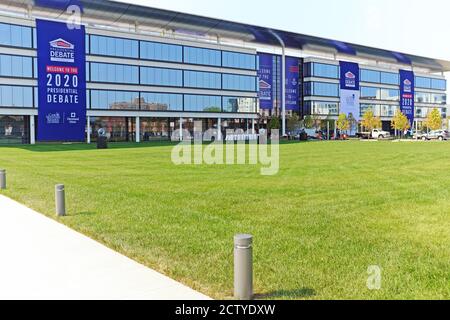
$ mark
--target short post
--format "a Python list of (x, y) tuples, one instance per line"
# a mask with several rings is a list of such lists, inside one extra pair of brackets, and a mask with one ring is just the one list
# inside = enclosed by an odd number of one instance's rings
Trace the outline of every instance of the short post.
[(0, 188), (1, 190), (5, 190), (6, 188), (6, 170), (2, 169), (0, 171)]
[(55, 186), (55, 198), (56, 212), (57, 216), (61, 217), (66, 215), (65, 202), (65, 186), (61, 184), (59, 184)]
[(253, 300), (253, 263), (252, 250), (253, 236), (244, 234), (239, 234), (234, 236), (234, 295), (235, 299), (240, 300)]

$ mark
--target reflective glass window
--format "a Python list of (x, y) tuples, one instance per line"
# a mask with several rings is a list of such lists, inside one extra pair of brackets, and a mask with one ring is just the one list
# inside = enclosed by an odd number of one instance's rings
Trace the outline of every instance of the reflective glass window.
[(16, 86), (0, 85), (0, 107), (11, 107), (32, 108), (33, 106), (33, 87)]
[(442, 79), (432, 79), (432, 84), (431, 82), (432, 89), (441, 90), (446, 90), (447, 88), (446, 80)]
[(222, 89), (221, 78), (221, 74), (219, 73), (202, 72), (192, 71), (184, 71), (184, 86), (187, 87), (199, 88), (218, 89)]
[(222, 100), (220, 96), (215, 96), (193, 95), (184, 95), (184, 111), (220, 112), (221, 112), (222, 108), (221, 101)]
[(316, 77), (330, 78), (337, 79), (339, 78), (339, 66), (319, 63), (313, 63), (313, 67), (312, 65), (313, 71), (313, 76)]
[(422, 92), (416, 91), (415, 94), (415, 102), (422, 103), (431, 103), (431, 93)]
[(244, 69), (248, 69), (255, 70), (256, 68), (256, 59), (255, 55), (224, 51), (223, 53), (222, 51), (222, 66), (225, 67)]
[(183, 111), (183, 95), (179, 94), (154, 93), (153, 93), (141, 92), (141, 110), (152, 111)]
[(255, 98), (233, 97), (223, 97), (223, 112), (247, 113), (252, 113), (256, 112), (256, 100)]
[(153, 42), (141, 41), (140, 46), (140, 54), (142, 59), (156, 60), (159, 61), (182, 62), (183, 51), (182, 46), (176, 45), (166, 44)]
[(117, 91), (95, 90), (90, 90), (91, 102), (91, 108), (94, 109), (120, 110), (139, 110), (139, 92)]
[(248, 91), (256, 91), (256, 77), (250, 76), (237, 75), (229, 74), (223, 74), (223, 79), (222, 77), (223, 85), (223, 89), (227, 90)]
[(30, 48), (32, 47), (32, 28), (28, 27), (8, 24), (0, 23), (0, 45)]
[(335, 97), (339, 97), (339, 86), (338, 84), (330, 83), (317, 82), (313, 82), (312, 85), (312, 90), (311, 94), (315, 96)]
[(90, 35), (90, 53), (96, 55), (115, 56), (119, 57), (134, 58), (138, 58), (139, 56), (138, 47), (139, 49), (139, 44), (137, 40), (133, 40), (118, 38), (101, 36), (95, 35)]
[(419, 88), (423, 88), (430, 89), (431, 87), (431, 80), (430, 78), (420, 77), (415, 77), (415, 87)]
[(319, 115), (338, 115), (339, 109), (339, 103), (335, 102), (324, 102), (314, 101), (312, 104), (312, 114)]
[(363, 82), (380, 83), (381, 81), (381, 72), (372, 70), (362, 69), (361, 68), (360, 75), (361, 81)]
[(399, 74), (397, 73), (395, 73), (381, 72), (380, 76), (381, 78), (381, 83), (386, 84), (395, 85), (399, 85)]
[(132, 84), (136, 84), (139, 82), (138, 75), (138, 67), (134, 66), (114, 64), (95, 63), (91, 63), (91, 81), (96, 82), (121, 83)]
[(221, 66), (221, 51), (217, 50), (189, 47), (184, 47), (184, 62), (186, 63), (204, 65)]
[(170, 69), (147, 67), (141, 67), (141, 84), (149, 85), (162, 86), (168, 86), (181, 87), (183, 84), (183, 76), (181, 70)]
[(31, 57), (16, 56), (0, 54), (0, 76), (9, 77), (13, 77), (32, 78), (33, 74), (33, 58)]

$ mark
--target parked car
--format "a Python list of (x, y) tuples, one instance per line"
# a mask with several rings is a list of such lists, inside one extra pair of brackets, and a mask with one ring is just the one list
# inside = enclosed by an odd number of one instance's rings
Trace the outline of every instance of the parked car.
[(369, 137), (369, 136), (374, 139), (383, 139), (391, 137), (389, 132), (378, 129), (375, 129), (371, 131), (373, 132), (363, 132), (357, 133), (357, 137), (365, 139), (368, 139)]
[(441, 130), (435, 130), (431, 131), (428, 133), (421, 133), (417, 134), (417, 139), (420, 139), (424, 141), (433, 140), (437, 140), (441, 141), (448, 140), (450, 137), (450, 135), (448, 131), (446, 130)]

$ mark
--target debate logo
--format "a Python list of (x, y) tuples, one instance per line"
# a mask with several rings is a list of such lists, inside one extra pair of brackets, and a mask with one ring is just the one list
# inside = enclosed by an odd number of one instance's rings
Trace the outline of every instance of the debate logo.
[(349, 70), (346, 74), (345, 72), (345, 86), (349, 88), (356, 88), (356, 75), (350, 71)]
[(60, 38), (50, 42), (50, 60), (55, 62), (59, 62), (74, 63), (75, 61), (75, 54), (74, 52), (75, 46), (71, 43), (61, 38)]
[(405, 79), (403, 82), (404, 88), (404, 92), (407, 93), (411, 93), (412, 91), (412, 83), (409, 79)]

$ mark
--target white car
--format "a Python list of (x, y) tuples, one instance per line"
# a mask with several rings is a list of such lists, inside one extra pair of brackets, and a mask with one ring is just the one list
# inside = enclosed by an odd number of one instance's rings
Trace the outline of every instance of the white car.
[(377, 129), (373, 129), (371, 135), (373, 139), (383, 139), (388, 138), (390, 137), (390, 133), (386, 131), (384, 131)]

